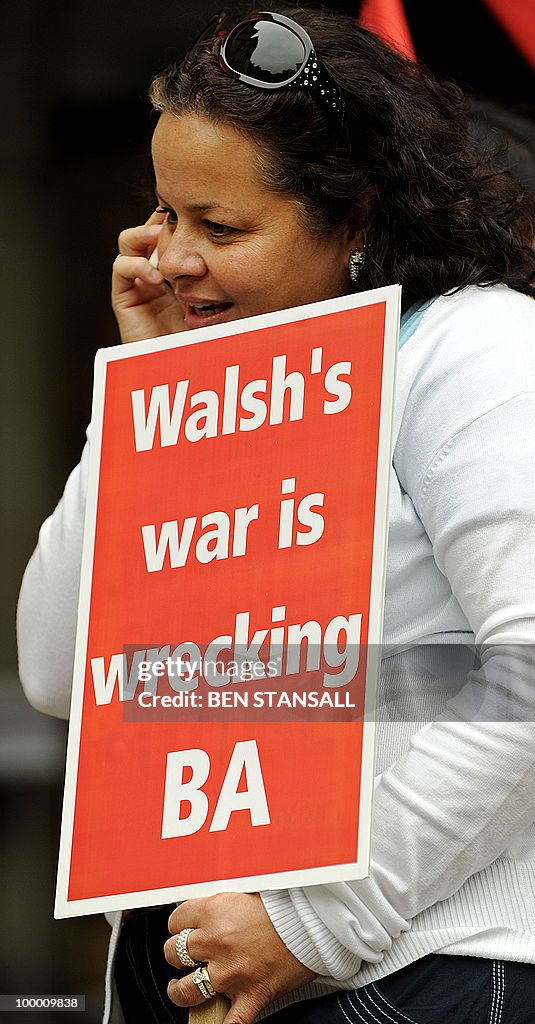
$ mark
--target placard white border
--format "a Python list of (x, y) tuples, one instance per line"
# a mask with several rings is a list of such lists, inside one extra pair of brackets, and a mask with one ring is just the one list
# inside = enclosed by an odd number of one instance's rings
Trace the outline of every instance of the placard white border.
[[(398, 284), (366, 292), (336, 298), (153, 339), (99, 350), (96, 354), (87, 494), (74, 668), (54, 917), (60, 918), (167, 903), (179, 899), (212, 895), (222, 891), (254, 891), (355, 880), (366, 877), (370, 851), (371, 821), (363, 811), (372, 803), (374, 776), (375, 707), (380, 668), (388, 529), (388, 504), (393, 424), (395, 375), (400, 321), (401, 289)], [(367, 647), (366, 699), (364, 716), (357, 863), (240, 877), (70, 901), (68, 897), (88, 636), (106, 379), (108, 364), (115, 361), (287, 324), (332, 313), (385, 303), (385, 321), (381, 402), (369, 623)]]

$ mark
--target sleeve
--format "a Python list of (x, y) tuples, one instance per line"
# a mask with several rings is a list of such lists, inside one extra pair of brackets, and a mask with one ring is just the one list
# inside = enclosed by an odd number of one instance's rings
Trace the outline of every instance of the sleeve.
[[(482, 669), (474, 673), (444, 716), (417, 731), (406, 753), (376, 779), (370, 876), (357, 882), (262, 893), (264, 904), (276, 930), (293, 954), (317, 974), (343, 981), (357, 974), (362, 961), (378, 962), (415, 915), (457, 892), (468, 878), (494, 861), (520, 832), (535, 821), (535, 692), (532, 650), (535, 639), (535, 478), (532, 471), (535, 433), (535, 394), (527, 391), (501, 401), (445, 438), (425, 463), (409, 460), (414, 477), (403, 480), (433, 545), (434, 556), (472, 628), (481, 651)], [(457, 405), (449, 391), (448, 411)], [(422, 423), (422, 405), (414, 410)]]
[(27, 698), (37, 710), (63, 718), (68, 718), (72, 683), (87, 485), (89, 439), (84, 448), (81, 460), (68, 479), (63, 495), (54, 512), (41, 527), (37, 546), (28, 564), (22, 582), (17, 612), (17, 632), (20, 679)]

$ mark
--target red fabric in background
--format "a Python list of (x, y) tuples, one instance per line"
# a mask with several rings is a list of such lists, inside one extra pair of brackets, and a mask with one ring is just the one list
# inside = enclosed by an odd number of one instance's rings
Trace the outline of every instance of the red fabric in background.
[[(364, 0), (359, 15), (359, 24), (373, 32), (394, 49), (411, 60), (416, 60), (414, 48), (403, 5), (402, 0)], [(531, 0), (525, 0), (526, 8)]]
[(486, 5), (518, 48), (530, 65), (535, 69), (535, 7), (534, 0), (484, 0)]

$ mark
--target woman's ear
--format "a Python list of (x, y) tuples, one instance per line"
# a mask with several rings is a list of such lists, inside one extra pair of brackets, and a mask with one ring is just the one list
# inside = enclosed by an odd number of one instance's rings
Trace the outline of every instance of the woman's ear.
[(371, 186), (361, 192), (353, 204), (346, 222), (347, 228), (346, 242), (348, 251), (348, 255), (355, 250), (361, 251), (365, 248), (366, 232), (372, 219), (373, 213), (373, 207), (376, 196), (376, 191), (375, 187)]

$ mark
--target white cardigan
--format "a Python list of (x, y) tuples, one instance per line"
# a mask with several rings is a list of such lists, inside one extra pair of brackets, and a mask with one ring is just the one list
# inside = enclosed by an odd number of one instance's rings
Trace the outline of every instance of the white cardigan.
[[(535, 310), (534, 300), (501, 286), (473, 288), (436, 300), (404, 319), (399, 353), (384, 636), (384, 707), (378, 731), (378, 772), (375, 790), (371, 876), (361, 881), (262, 894), (272, 922), (288, 947), (330, 987), (354, 988), (376, 980), (433, 951), (535, 962), (535, 674), (530, 645), (535, 643)], [(87, 445), (80, 464), (71, 475), (60, 503), (44, 525), (23, 580), (18, 612), (20, 676), (29, 701), (42, 711), (67, 718), (69, 710), (87, 473)], [(476, 643), (484, 668), (467, 676), (469, 645)], [(270, 1010), (326, 987), (318, 984), (277, 1002)]]

